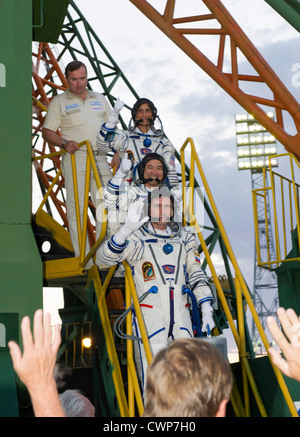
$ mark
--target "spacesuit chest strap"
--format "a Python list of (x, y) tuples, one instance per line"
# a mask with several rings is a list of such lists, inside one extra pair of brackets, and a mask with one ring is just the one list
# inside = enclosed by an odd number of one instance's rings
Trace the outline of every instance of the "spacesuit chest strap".
[(151, 244), (148, 245), (148, 246), (152, 256), (153, 260), (155, 263), (160, 276), (163, 283), (164, 284), (166, 284), (166, 281), (162, 270), (160, 265), (159, 264), (157, 260), (157, 258)]
[(139, 152), (135, 139), (132, 139), (133, 143), (136, 153), (138, 160), (137, 158), (137, 162), (140, 162), (141, 160)]

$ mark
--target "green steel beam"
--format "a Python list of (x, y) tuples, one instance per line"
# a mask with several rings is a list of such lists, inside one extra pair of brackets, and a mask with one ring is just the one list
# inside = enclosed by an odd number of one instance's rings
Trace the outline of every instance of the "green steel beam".
[(32, 115), (31, 84), (32, 71), (31, 60), (32, 46), (32, 0), (1, 0), (0, 30), (1, 34), (0, 43), (1, 62), (5, 68), (5, 86), (0, 88), (1, 99), (0, 114), (1, 150), (0, 190), (1, 196), (0, 225), (0, 290), (1, 312), (11, 312), (18, 313), (21, 319), (24, 314), (32, 315), (35, 309), (42, 306), (42, 265), (31, 227), (32, 168), (31, 163), (31, 119)]
[[(1, 0), (0, 31), (0, 96), (1, 100), (0, 113), (1, 148), (0, 187), (1, 208), (0, 216), (0, 291), (1, 313), (14, 314), (19, 315), (12, 324), (18, 325), (24, 315), (32, 317), (35, 310), (42, 307), (42, 265), (31, 227), (31, 128), (32, 106), (31, 97), (32, 7), (32, 0)], [(0, 373), (8, 376), (7, 369), (9, 358), (0, 360)], [(10, 326), (4, 326), (7, 333), (5, 340), (5, 348), (10, 338)], [(18, 330), (18, 326), (12, 326)]]
[(56, 43), (58, 38), (61, 31), (62, 26), (70, 0), (33, 0), (33, 15), (32, 38), (33, 41), (46, 42)]
[(299, 32), (300, 32), (300, 4), (298, 0), (264, 0), (276, 11), (291, 25)]

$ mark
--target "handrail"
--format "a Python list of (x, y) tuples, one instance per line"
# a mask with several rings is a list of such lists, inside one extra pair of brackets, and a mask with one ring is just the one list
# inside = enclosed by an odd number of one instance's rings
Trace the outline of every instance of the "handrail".
[[(128, 380), (128, 400), (129, 416), (134, 418), (135, 414), (134, 408), (135, 400), (140, 416), (141, 416), (144, 410), (144, 406), (137, 375), (133, 351), (133, 341), (130, 337), (132, 336), (132, 315), (130, 310), (126, 317), (126, 333), (128, 337), (126, 341), (127, 343), (127, 358)], [(129, 309), (133, 303), (134, 308), (145, 352), (148, 365), (151, 363), (152, 358), (152, 354), (146, 328), (145, 325), (133, 278), (131, 269), (127, 261), (123, 261), (123, 265), (125, 269), (125, 301), (126, 309)]]
[[(131, 269), (127, 261), (123, 262), (125, 270), (125, 298), (126, 310), (130, 307), (133, 302), (137, 319), (148, 364), (150, 364), (152, 358), (152, 354), (140, 306), (138, 299), (136, 290), (132, 275)], [(127, 342), (128, 389), (128, 400), (130, 417), (135, 417), (134, 404), (135, 399), (137, 406), (140, 416), (143, 414), (144, 406), (138, 380), (135, 364), (133, 350), (133, 341), (128, 337)], [(131, 311), (127, 314), (126, 321), (126, 334), (130, 337), (132, 334), (132, 316)]]
[[(120, 404), (120, 410), (124, 412), (130, 417), (135, 417), (135, 404), (136, 404), (140, 417), (143, 413), (144, 407), (135, 364), (133, 351), (132, 328), (132, 315), (130, 310), (126, 317), (126, 335), (129, 337), (126, 339), (127, 351), (128, 396), (127, 402), (124, 398), (123, 391), (123, 382), (120, 376), (119, 365), (113, 340), (111, 330), (108, 326), (108, 313), (105, 301), (105, 295), (116, 269), (116, 266), (111, 267), (102, 286), (98, 271), (94, 265), (89, 271), (89, 281), (93, 279), (97, 297), (97, 303), (102, 324), (107, 348), (114, 372), (113, 377), (115, 390), (118, 395), (118, 401)], [(139, 302), (130, 267), (128, 263), (124, 260), (123, 264), (125, 269), (125, 302), (126, 310), (130, 308), (133, 304), (147, 359), (149, 365), (152, 359), (152, 354)]]
[(101, 282), (98, 270), (96, 266), (92, 266), (89, 270), (88, 282), (93, 281), (97, 299), (97, 303), (105, 340), (106, 347), (112, 370), (112, 376), (117, 400), (121, 416), (122, 417), (128, 417), (129, 413), (123, 383), (122, 376), (116, 351), (112, 334), (111, 326), (108, 315), (105, 296), (108, 286), (115, 270), (116, 270), (116, 266), (111, 267), (103, 284)]
[[(284, 153), (277, 155), (270, 156), (270, 166), (263, 169), (263, 179), (264, 183), (262, 188), (252, 190), (252, 195), (256, 249), (257, 259), (258, 266), (272, 270), (277, 267), (282, 263), (286, 263), (294, 261), (300, 261), (300, 256), (287, 257), (287, 232), (296, 231), (298, 239), (298, 250), (300, 254), (300, 227), (299, 204), (299, 198), (300, 184), (296, 183), (295, 178), (294, 163), (300, 170), (300, 164), (292, 153)], [(264, 203), (264, 218), (267, 242), (267, 260), (262, 259), (259, 231), (258, 202), (260, 198)], [(272, 207), (274, 221), (275, 241), (275, 258), (271, 256), (269, 241), (269, 219), (267, 215), (267, 199), (268, 193), (271, 193)], [(281, 158), (284, 157), (289, 157), (290, 177), (280, 174), (273, 169), (271, 163), (272, 158)], [(286, 215), (290, 216), (290, 223), (287, 222)], [(268, 179), (267, 175), (270, 174), (270, 181), (267, 186)], [(279, 224), (280, 220), (279, 213), (281, 216), (281, 227)], [(296, 224), (292, 221), (295, 216)], [(279, 184), (279, 193), (277, 192)]]
[[(239, 286), (236, 290), (236, 294), (240, 293), (240, 300), (244, 297), (247, 303), (263, 343), (267, 352), (270, 346), (258, 316), (250, 294), (236, 259), (212, 195), (203, 170), (192, 138), (187, 138), (180, 150), (182, 173), (182, 182), (183, 200), (185, 195), (186, 181), (184, 168), (185, 162), (184, 151), (189, 143), (191, 150), (191, 164), (190, 183), (189, 188), (193, 190), (194, 186), (194, 168), (196, 163), (199, 172), (219, 229), (233, 267)], [(241, 362), (247, 376), (258, 405), (261, 415), (266, 416), (267, 414), (253, 377), (247, 357), (244, 353), (246, 349), (244, 342), (245, 341), (237, 331), (228, 305), (219, 280), (212, 262), (201, 231), (196, 219), (193, 205), (189, 205), (189, 209), (190, 215), (193, 219), (193, 223), (200, 241), (201, 246), (211, 271), (218, 295), (223, 307), (239, 351)], [(270, 359), (275, 375), (292, 416), (299, 417), (293, 401), (289, 392), (282, 374), (276, 366), (275, 367)], [(239, 320), (239, 328), (243, 327), (243, 320)], [(184, 203), (184, 211), (186, 206)]]
[[(102, 223), (101, 232), (97, 240), (91, 248), (88, 254), (84, 255), (87, 229), (88, 204), (90, 173), (93, 171), (99, 193), (101, 197), (101, 183), (92, 149), (89, 141), (82, 141), (77, 147), (87, 146), (87, 155), (86, 172), (85, 189), (83, 211), (83, 222), (81, 227), (78, 193), (76, 170), (76, 163), (74, 153), (71, 157), (77, 224), (79, 247), (80, 247), (79, 266), (83, 268), (96, 251), (106, 234), (107, 218), (106, 210), (102, 209)], [(128, 393), (128, 405), (124, 404), (123, 392), (121, 387), (122, 383), (117, 373), (114, 377), (115, 388), (117, 393), (121, 411), (130, 417), (134, 417), (134, 406), (136, 405), (141, 416), (144, 408), (134, 361), (132, 340), (127, 340), (128, 380), (129, 378)], [(125, 269), (125, 281), (126, 309), (130, 306), (133, 301), (139, 327), (148, 363), (149, 364), (152, 358), (152, 354), (138, 299), (131, 271), (129, 265), (124, 260), (123, 264)], [(96, 283), (99, 311), (100, 317), (105, 321), (107, 315), (103, 308), (103, 298), (114, 273), (116, 267), (114, 266), (109, 271), (103, 285), (100, 280), (93, 278)], [(47, 201), (56, 184), (62, 172), (60, 167), (36, 212), (37, 215)], [(31, 158), (34, 161), (56, 157), (66, 153), (65, 149), (51, 153)], [(131, 335), (131, 311), (126, 318), (127, 335)], [(112, 349), (111, 338), (108, 332), (105, 332), (106, 343), (110, 343), (109, 350)], [(116, 355), (110, 351), (111, 358), (116, 366)], [(97, 276), (92, 267), (89, 274), (93, 277)]]
[[(77, 179), (75, 155), (71, 154), (71, 160), (73, 180), (75, 205), (77, 226), (79, 249), (80, 247), (79, 265), (79, 269), (83, 269), (87, 263), (94, 255), (105, 236), (107, 227), (107, 215), (106, 211), (102, 206), (101, 232), (98, 238), (92, 246), (87, 254), (85, 254), (85, 250), (87, 231), (88, 212), (89, 192), (91, 170), (95, 179), (98, 192), (101, 200), (102, 196), (102, 186), (90, 141), (86, 140), (78, 144), (78, 147), (86, 146), (87, 150), (86, 171), (85, 189), (83, 211), (83, 222), (81, 226)], [(61, 167), (57, 172), (44, 197), (36, 212), (36, 216), (46, 203), (58, 180), (62, 173)], [(32, 158), (32, 161), (37, 161), (56, 157), (67, 153), (64, 149), (56, 152), (35, 157)]]

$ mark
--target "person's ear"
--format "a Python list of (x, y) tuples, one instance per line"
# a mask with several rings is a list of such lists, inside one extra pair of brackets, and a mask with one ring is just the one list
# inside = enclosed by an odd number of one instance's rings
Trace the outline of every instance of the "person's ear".
[(227, 399), (223, 399), (220, 404), (217, 412), (215, 415), (215, 417), (225, 417), (226, 415), (226, 409), (228, 400)]

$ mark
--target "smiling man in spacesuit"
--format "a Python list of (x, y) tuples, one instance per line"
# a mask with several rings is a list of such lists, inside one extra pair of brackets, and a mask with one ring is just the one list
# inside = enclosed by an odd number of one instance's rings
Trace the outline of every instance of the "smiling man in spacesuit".
[[(119, 152), (122, 159), (124, 152), (127, 152), (132, 160), (134, 169), (145, 156), (152, 152), (160, 154), (164, 159), (168, 168), (168, 182), (170, 187), (178, 186), (178, 180), (175, 168), (175, 150), (172, 144), (164, 135), (161, 121), (157, 113), (157, 110), (152, 101), (146, 98), (140, 98), (134, 105), (131, 112), (132, 116), (128, 126), (128, 130), (115, 129), (118, 121), (119, 113), (125, 104), (118, 98), (113, 109), (106, 123), (103, 124), (97, 137), (97, 146), (100, 153)], [(154, 127), (157, 121), (159, 127)], [(132, 171), (129, 177), (132, 177)]]
[[(183, 230), (180, 225), (181, 220), (177, 218), (174, 209), (174, 200), (166, 186), (149, 192), (147, 205), (139, 198), (129, 206), (127, 220), (114, 235), (101, 246), (99, 256), (102, 262), (109, 266), (121, 263), (126, 260), (129, 264), (133, 273), (133, 277), (140, 302), (143, 316), (153, 355), (175, 338), (190, 338), (194, 336), (194, 328), (191, 318), (190, 304), (195, 304), (201, 309), (202, 319), (202, 332), (213, 329), (214, 325), (212, 304), (213, 298), (208, 282), (208, 278), (201, 267), (197, 245), (194, 235)], [(142, 343), (138, 340), (135, 344), (136, 361), (141, 363), (140, 376), (143, 385), (147, 366), (147, 361)], [(133, 316), (133, 326), (137, 336), (141, 337), (136, 320)], [(141, 218), (143, 210), (145, 216)], [(194, 305), (194, 312), (198, 311)]]
[[(150, 191), (163, 186), (168, 175), (168, 168), (163, 157), (156, 153), (150, 153), (143, 158), (136, 168), (134, 173), (133, 180), (129, 185), (128, 180), (128, 175), (132, 168), (132, 161), (125, 154), (116, 173), (113, 177), (107, 184), (103, 192), (103, 205), (107, 211), (107, 237), (114, 235), (121, 225), (126, 221), (129, 205), (138, 198), (140, 197), (145, 199)], [(176, 197), (176, 200), (182, 198), (179, 187), (178, 186), (171, 189), (172, 195)], [(179, 203), (177, 200), (176, 207), (179, 208)]]

